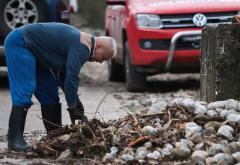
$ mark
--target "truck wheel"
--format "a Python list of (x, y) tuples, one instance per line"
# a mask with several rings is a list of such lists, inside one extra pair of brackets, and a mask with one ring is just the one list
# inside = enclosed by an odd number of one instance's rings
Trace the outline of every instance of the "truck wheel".
[(130, 51), (129, 52), (128, 42), (126, 42), (125, 45), (125, 68), (126, 86), (127, 90), (131, 92), (142, 92), (146, 90), (146, 76), (142, 74), (137, 71), (135, 66), (131, 64)]
[(125, 80), (124, 71), (124, 66), (120, 64), (119, 64), (113, 60), (108, 60), (108, 78), (110, 81), (117, 82), (123, 82)]
[(0, 33), (1, 37), (5, 37), (10, 31), (16, 28), (27, 24), (39, 22), (44, 22), (49, 21), (49, 8), (46, 0), (0, 0), (0, 18), (1, 22), (0, 27)]

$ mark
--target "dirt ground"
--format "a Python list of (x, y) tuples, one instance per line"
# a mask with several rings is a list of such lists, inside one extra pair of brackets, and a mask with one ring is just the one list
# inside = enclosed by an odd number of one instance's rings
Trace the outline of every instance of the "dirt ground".
[[(81, 79), (79, 93), (81, 99), (85, 107), (86, 114), (89, 119), (94, 117), (104, 121), (107, 121), (111, 119), (116, 119), (124, 116), (130, 113), (149, 107), (154, 100), (159, 99), (165, 99), (171, 97), (188, 97), (199, 98), (199, 75), (172, 75), (166, 74), (162, 75), (158, 75), (149, 79), (147, 91), (143, 93), (130, 93), (126, 91), (124, 83), (115, 83), (107, 81), (107, 63), (98, 64), (100, 63), (86, 63), (81, 72)], [(11, 106), (10, 96), (6, 69), (1, 69), (0, 76), (1, 81), (0, 88), (0, 104), (1, 102), (0, 111), (0, 151), (7, 151), (6, 135), (8, 126), (8, 122)], [(28, 112), (25, 130), (26, 139), (31, 143), (34, 141), (38, 140), (44, 135), (44, 128), (41, 120), (40, 105), (34, 97), (33, 100), (34, 104)], [(60, 90), (60, 95), (62, 106), (63, 125), (70, 124), (69, 116), (66, 110), (66, 102), (63, 94)], [(0, 162), (15, 162), (15, 159), (0, 159)]]

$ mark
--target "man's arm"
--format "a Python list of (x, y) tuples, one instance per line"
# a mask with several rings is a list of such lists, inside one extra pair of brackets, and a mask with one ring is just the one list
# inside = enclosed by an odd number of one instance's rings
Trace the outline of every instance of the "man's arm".
[[(75, 122), (75, 120), (87, 120), (87, 118), (84, 114), (84, 107), (78, 95), (77, 94), (76, 108), (74, 109), (68, 109), (70, 108), (66, 109), (69, 111), (70, 118), (72, 123), (74, 124)], [(64, 82), (66, 73), (62, 71), (61, 70), (58, 74), (58, 82), (60, 87), (62, 88), (62, 89), (64, 93)]]
[(66, 69), (66, 75), (64, 83), (64, 91), (67, 104), (69, 108), (74, 108), (76, 107), (77, 95), (80, 79), (79, 76), (81, 67), (88, 59), (88, 57), (89, 51), (87, 47), (81, 44), (76, 45), (70, 48), (68, 54)]

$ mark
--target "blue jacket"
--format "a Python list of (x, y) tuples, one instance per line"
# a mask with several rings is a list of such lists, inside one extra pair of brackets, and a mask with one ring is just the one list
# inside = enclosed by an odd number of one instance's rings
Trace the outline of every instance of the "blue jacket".
[(80, 80), (80, 70), (83, 64), (89, 59), (90, 53), (88, 47), (80, 42), (80, 31), (74, 27), (65, 24), (59, 23), (37, 23), (27, 25), (20, 28), (23, 32), (26, 47), (33, 53), (37, 60), (38, 65), (41, 67), (45, 67), (54, 70), (65, 71), (66, 73), (64, 84), (64, 91), (67, 103), (70, 108), (74, 107), (76, 106), (77, 94), (78, 89)]

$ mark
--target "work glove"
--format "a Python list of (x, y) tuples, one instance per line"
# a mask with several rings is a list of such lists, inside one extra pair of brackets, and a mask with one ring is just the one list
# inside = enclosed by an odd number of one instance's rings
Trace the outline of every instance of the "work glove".
[(84, 114), (84, 108), (82, 103), (79, 99), (77, 105), (75, 108), (69, 108), (67, 109), (69, 113), (72, 124), (75, 124), (76, 119), (77, 120), (86, 121), (88, 120), (86, 116)]

